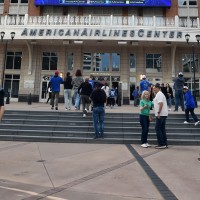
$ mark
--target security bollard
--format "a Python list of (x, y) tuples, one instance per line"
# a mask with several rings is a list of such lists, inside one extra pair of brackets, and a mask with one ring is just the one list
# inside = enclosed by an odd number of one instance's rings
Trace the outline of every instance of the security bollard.
[(32, 103), (32, 98), (31, 93), (30, 93), (27, 98), (28, 105), (31, 105)]

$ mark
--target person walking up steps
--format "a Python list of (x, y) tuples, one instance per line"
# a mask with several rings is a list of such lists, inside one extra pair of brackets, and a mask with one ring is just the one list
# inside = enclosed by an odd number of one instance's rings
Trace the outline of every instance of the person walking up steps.
[(199, 124), (200, 122), (195, 113), (194, 112), (195, 106), (196, 108), (194, 98), (191, 92), (187, 86), (184, 86), (183, 89), (185, 96), (185, 112), (186, 122), (185, 120), (184, 124), (189, 124), (189, 113), (190, 111), (191, 115), (195, 122), (194, 126), (195, 124), (195, 126)]
[(114, 108), (115, 102), (116, 92), (114, 87), (113, 85), (109, 92), (109, 97), (110, 107), (111, 109)]
[(71, 99), (72, 87), (73, 87), (72, 84), (72, 77), (70, 76), (70, 72), (67, 72), (66, 76), (64, 80), (64, 94), (65, 106), (65, 110), (69, 110), (71, 109), (71, 105), (72, 97)]
[(77, 69), (75, 75), (75, 76), (72, 81), (73, 88), (74, 94), (73, 94), (75, 106), (75, 110), (80, 110), (80, 96), (78, 92), (78, 89), (80, 85), (84, 82), (84, 80), (82, 76), (82, 73), (80, 69)]
[(78, 89), (78, 93), (81, 95), (82, 107), (83, 113), (83, 117), (87, 117), (86, 116), (88, 113), (89, 112), (90, 98), (89, 98), (92, 92), (92, 86), (89, 82), (89, 80), (87, 77), (85, 80), (85, 82), (84, 82), (80, 85)]
[(55, 71), (55, 75), (51, 78), (49, 83), (51, 88), (52, 88), (52, 93), (51, 104), (52, 108), (51, 106), (52, 111), (54, 109), (54, 105), (55, 105), (55, 109), (58, 110), (58, 104), (60, 89), (60, 84), (63, 84), (64, 83), (63, 79), (59, 76), (59, 71)]

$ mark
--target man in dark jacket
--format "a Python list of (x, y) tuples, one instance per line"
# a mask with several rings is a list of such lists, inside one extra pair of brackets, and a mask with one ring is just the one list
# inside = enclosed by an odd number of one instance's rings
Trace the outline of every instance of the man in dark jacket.
[(181, 72), (179, 72), (178, 77), (177, 76), (174, 80), (174, 88), (173, 88), (175, 91), (175, 110), (174, 110), (175, 112), (178, 111), (178, 108), (179, 102), (183, 112), (184, 110), (184, 106), (183, 91), (184, 82), (183, 73)]
[(64, 81), (59, 75), (59, 71), (55, 71), (55, 75), (50, 79), (49, 86), (47, 86), (52, 88), (52, 92), (51, 105), (52, 105), (51, 109), (54, 109), (54, 103), (55, 105), (55, 109), (58, 110), (58, 104), (60, 89), (60, 84), (63, 84), (64, 82)]
[(101, 138), (105, 137), (104, 136), (104, 118), (105, 112), (104, 105), (106, 102), (106, 95), (105, 91), (101, 89), (102, 85), (102, 84), (98, 82), (95, 84), (95, 88), (91, 95), (91, 98), (93, 102), (93, 124), (95, 132), (95, 134), (94, 139)]
[(87, 112), (88, 114), (89, 108), (90, 100), (89, 98), (92, 92), (92, 86), (89, 82), (89, 80), (87, 77), (85, 80), (85, 82), (83, 82), (80, 86), (79, 85), (78, 92), (81, 96), (82, 107), (83, 113), (83, 117), (86, 117)]
[(67, 72), (66, 76), (64, 80), (64, 94), (65, 106), (65, 110), (70, 110), (71, 108), (71, 100), (72, 100), (71, 96), (72, 88), (73, 88), (72, 83), (72, 77), (70, 76), (70, 72)]

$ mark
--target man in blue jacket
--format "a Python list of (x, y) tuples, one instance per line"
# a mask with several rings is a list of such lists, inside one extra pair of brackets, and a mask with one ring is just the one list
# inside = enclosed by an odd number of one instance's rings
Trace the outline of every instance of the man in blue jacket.
[(195, 113), (194, 112), (195, 106), (196, 108), (194, 98), (191, 92), (187, 86), (185, 86), (184, 85), (183, 90), (185, 94), (185, 113), (186, 121), (183, 123), (188, 124), (189, 124), (189, 113), (190, 111), (191, 115), (195, 122), (194, 126), (195, 124), (195, 126), (199, 124), (200, 122), (197, 117)]
[(59, 75), (59, 71), (55, 71), (55, 75), (50, 79), (49, 86), (51, 86), (52, 90), (52, 95), (51, 102), (52, 108), (51, 106), (52, 111), (54, 109), (54, 105), (55, 105), (55, 109), (58, 110), (58, 104), (60, 89), (60, 84), (63, 84), (64, 82), (64, 81)]

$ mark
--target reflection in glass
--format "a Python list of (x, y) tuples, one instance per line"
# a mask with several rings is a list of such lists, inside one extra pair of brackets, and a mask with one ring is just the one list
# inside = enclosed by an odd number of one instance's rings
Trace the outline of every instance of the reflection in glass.
[(99, 67), (99, 71), (109, 71), (110, 61), (109, 57), (110, 59), (109, 53), (101, 53), (99, 58), (99, 62), (100, 66)]
[(151, 69), (158, 69), (156, 70), (161, 71), (162, 65), (162, 55), (160, 54), (146, 54), (146, 68)]
[(182, 60), (183, 73), (184, 72), (193, 72), (194, 66), (195, 68), (195, 72), (199, 71), (198, 70), (198, 56), (196, 53), (194, 56), (194, 63), (193, 60), (193, 54), (184, 54)]
[(19, 89), (20, 75), (14, 75), (8, 74), (10, 75), (5, 75), (4, 89), (7, 96), (8, 91), (9, 93), (11, 98), (18, 98)]
[[(191, 78), (185, 78), (185, 85), (187, 85), (192, 92), (193, 93), (194, 84), (194, 80), (193, 77)], [(200, 95), (199, 90), (200, 92), (199, 88), (200, 90), (200, 85), (199, 78), (196, 78), (195, 81), (196, 95), (196, 97), (199, 97)]]
[(83, 70), (88, 71), (109, 71), (110, 61), (110, 54), (108, 53), (84, 53), (83, 56)]
[(129, 57), (130, 63), (130, 71), (131, 71), (136, 68), (136, 61), (135, 54), (130, 54), (130, 59)]
[(112, 53), (112, 71), (119, 71), (120, 67), (120, 54), (114, 53)]
[(22, 52), (7, 52), (6, 59), (6, 64), (5, 68), (8, 69), (21, 69), (21, 62), (22, 56)]
[(57, 53), (51, 52), (43, 52), (42, 63), (42, 70), (57, 70), (57, 66), (58, 58), (56, 54)]
[(106, 72), (110, 70), (110, 66), (112, 66), (112, 71), (119, 71), (120, 69), (120, 54), (116, 53), (84, 53), (83, 56), (83, 70), (86, 71), (91, 71)]
[(73, 70), (74, 57), (73, 53), (71, 53), (67, 55), (67, 69), (69, 70)]

